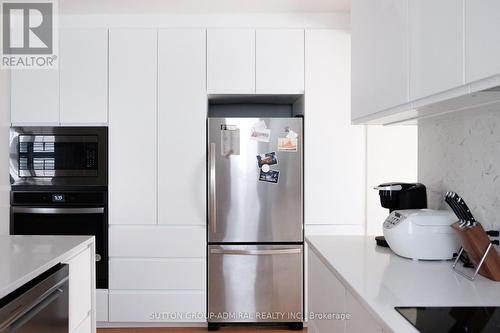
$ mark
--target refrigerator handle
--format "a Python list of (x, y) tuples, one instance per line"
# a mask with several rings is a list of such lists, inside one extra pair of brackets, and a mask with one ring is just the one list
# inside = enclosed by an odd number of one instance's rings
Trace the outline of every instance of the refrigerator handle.
[(241, 250), (215, 249), (211, 249), (210, 252), (212, 254), (235, 255), (273, 255), (294, 254), (298, 254), (302, 253), (302, 249), (298, 248), (287, 248), (285, 249), (281, 249), (259, 250)]
[(209, 208), (209, 223), (212, 230), (212, 233), (216, 234), (216, 216), (217, 218), (216, 209), (216, 181), (215, 160), (216, 148), (215, 143), (210, 143), (209, 156)]

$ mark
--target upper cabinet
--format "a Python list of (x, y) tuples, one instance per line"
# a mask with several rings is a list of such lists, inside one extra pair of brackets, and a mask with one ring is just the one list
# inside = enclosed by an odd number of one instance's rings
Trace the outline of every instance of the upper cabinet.
[(107, 29), (92, 29), (88, 30), (61, 30), (60, 35), (60, 122), (64, 124), (83, 123), (107, 123), (107, 71), (108, 57), (107, 52), (108, 44)]
[(267, 30), (256, 30), (256, 92), (272, 92), (272, 91), (300, 93), (304, 91), (304, 30), (296, 29), (267, 29)]
[(393, 0), (382, 0), (378, 1), (366, 0), (353, 0), (352, 6), (352, 118), (355, 119), (408, 102), (408, 70), (407, 13), (407, 1)]
[(304, 89), (304, 30), (298, 29), (264, 29), (260, 30), (244, 29), (208, 29), (207, 34), (207, 88), (209, 94), (243, 94), (266, 93), (302, 93)]
[(60, 40), (59, 69), (35, 69), (13, 70), (11, 78), (11, 122), (16, 125), (31, 124), (54, 125), (107, 124), (107, 29), (76, 29), (74, 30), (60, 30)]
[(409, 0), (409, 15), (410, 83), (410, 100), (417, 100), (464, 84), (464, 63), (463, 50), (464, 46), (463, 25), (464, 17), (462, 1), (452, 0)]
[(354, 123), (381, 124), (410, 121), (446, 112), (451, 112), (500, 102), (500, 95), (481, 91), (500, 85), (500, 44), (497, 32), (500, 28), (500, 2), (493, 0), (476, 1), (472, 0), (402, 0), (383, 0), (375, 2), (368, 0), (353, 0), (351, 11), (352, 49), (352, 105), (351, 118)]
[(59, 71), (54, 69), (21, 69), (17, 70), (13, 70), (11, 74), (11, 123), (15, 125), (28, 124), (57, 125), (59, 122)]
[(255, 91), (255, 31), (251, 29), (212, 29), (207, 31), (207, 83), (208, 91), (216, 93), (220, 92), (225, 93), (250, 93)]
[(466, 66), (466, 78), (467, 82), (471, 82), (497, 75), (500, 73), (500, 36), (498, 32), (500, 31), (500, 1), (496, 0), (465, 0), (465, 10), (466, 56), (467, 61)]

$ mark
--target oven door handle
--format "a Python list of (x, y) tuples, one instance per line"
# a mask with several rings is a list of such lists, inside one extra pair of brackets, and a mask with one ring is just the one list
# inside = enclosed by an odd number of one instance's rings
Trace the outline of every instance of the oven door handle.
[(84, 208), (57, 208), (35, 207), (12, 207), (12, 213), (31, 214), (100, 214), (104, 213), (105, 209), (104, 207)]

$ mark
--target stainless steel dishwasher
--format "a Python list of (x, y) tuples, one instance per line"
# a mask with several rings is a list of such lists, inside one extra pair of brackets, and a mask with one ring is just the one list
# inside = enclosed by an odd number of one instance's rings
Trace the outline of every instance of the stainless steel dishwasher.
[(69, 323), (68, 266), (60, 264), (52, 268), (38, 277), (9, 294), (0, 300), (0, 333), (14, 332), (19, 333), (68, 333)]

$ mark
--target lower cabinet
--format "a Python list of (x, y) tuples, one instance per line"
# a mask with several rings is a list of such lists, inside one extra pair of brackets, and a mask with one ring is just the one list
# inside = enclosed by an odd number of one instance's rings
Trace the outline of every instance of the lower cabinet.
[(313, 250), (309, 248), (308, 255), (308, 315), (309, 329), (311, 333), (329, 333), (334, 332), (339, 333), (343, 332), (348, 333), (382, 333), (383, 331), (376, 321), (370, 314), (351, 294), (342, 283), (328, 268), (321, 260), (319, 256), (315, 254)]
[(93, 246), (86, 249), (70, 259), (65, 263), (69, 265), (69, 328), (68, 332), (73, 333), (92, 333), (95, 328), (93, 324), (94, 318), (94, 314), (92, 310), (95, 284), (95, 274), (93, 269), (94, 265), (94, 256), (91, 254), (95, 251)]
[(167, 322), (205, 322), (206, 296), (205, 291), (179, 291), (175, 290), (169, 291), (129, 291), (123, 290), (115, 291), (111, 290), (109, 296), (109, 322), (139, 322), (144, 323)]
[(346, 333), (381, 333), (384, 331), (382, 329), (375, 320), (355, 298), (347, 290), (346, 295), (346, 312), (351, 315), (351, 319), (346, 321)]
[(108, 290), (106, 289), (97, 289), (96, 292), (96, 321), (99, 322), (104, 322), (108, 321)]

